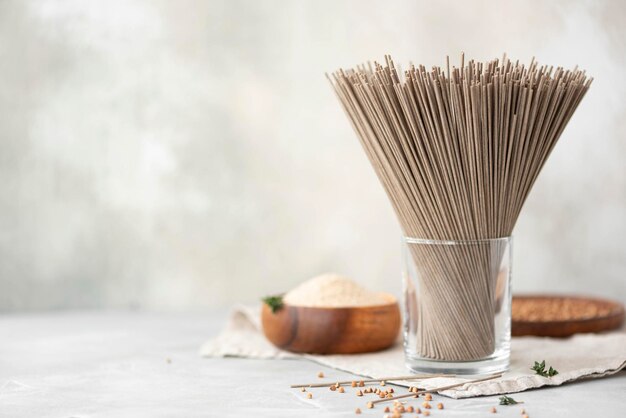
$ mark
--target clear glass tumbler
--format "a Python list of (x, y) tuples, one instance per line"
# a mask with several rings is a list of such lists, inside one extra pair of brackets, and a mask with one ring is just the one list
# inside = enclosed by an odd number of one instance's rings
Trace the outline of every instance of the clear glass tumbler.
[(404, 282), (404, 347), (407, 366), (412, 370), (420, 373), (485, 374), (508, 370), (510, 353), (511, 294), (510, 290), (512, 237), (465, 241), (452, 241), (430, 240), (405, 237), (403, 246)]

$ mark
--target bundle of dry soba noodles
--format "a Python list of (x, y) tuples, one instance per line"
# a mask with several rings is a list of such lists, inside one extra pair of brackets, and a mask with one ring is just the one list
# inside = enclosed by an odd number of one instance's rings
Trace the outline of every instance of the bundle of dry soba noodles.
[[(391, 201), (406, 236), (434, 240), (481, 240), (510, 236), (524, 202), (548, 156), (591, 83), (584, 71), (540, 66), (534, 60), (527, 66), (505, 59), (482, 63), (461, 60), (460, 67), (434, 67), (429, 71), (423, 66), (412, 66), (402, 74), (387, 55), (385, 65), (375, 64), (334, 72), (329, 79)], [(419, 329), (418, 350), (425, 357), (447, 360), (474, 360), (490, 355), (494, 348), (494, 313), (499, 302), (496, 293), (498, 270), (504, 249), (491, 246), (470, 246), (457, 247), (411, 246), (410, 250), (420, 273)]]

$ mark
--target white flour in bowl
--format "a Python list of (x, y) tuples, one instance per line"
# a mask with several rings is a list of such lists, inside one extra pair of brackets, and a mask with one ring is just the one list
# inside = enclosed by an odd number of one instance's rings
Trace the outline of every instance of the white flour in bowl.
[(334, 273), (327, 273), (313, 278), (301, 284), (286, 294), (283, 299), (286, 304), (296, 306), (319, 307), (348, 307), (369, 306), (385, 304), (395, 301), (388, 295), (369, 291), (348, 278)]

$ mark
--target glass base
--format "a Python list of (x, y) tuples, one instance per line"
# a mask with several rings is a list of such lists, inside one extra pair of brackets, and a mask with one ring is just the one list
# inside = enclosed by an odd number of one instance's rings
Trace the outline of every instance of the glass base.
[(440, 241), (406, 237), (403, 253), (404, 309), (404, 345), (406, 364), (414, 372), (464, 375), (485, 375), (503, 372), (509, 369), (511, 325), (511, 295), (510, 290), (511, 268), (511, 237), (466, 241)]
[(497, 350), (500, 351), (487, 358), (474, 361), (443, 361), (411, 356), (408, 352), (405, 358), (407, 367), (413, 372), (417, 374), (425, 373), (432, 374), (480, 375), (492, 374), (504, 372), (509, 369), (510, 359), (509, 350)]

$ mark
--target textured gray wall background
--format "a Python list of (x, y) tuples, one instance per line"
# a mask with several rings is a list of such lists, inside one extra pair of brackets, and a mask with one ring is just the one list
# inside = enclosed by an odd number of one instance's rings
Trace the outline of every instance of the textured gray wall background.
[(249, 301), (267, 293), (284, 290), (317, 273), (332, 270), (352, 275), (370, 287), (400, 290), (399, 229), (385, 197), (322, 73), (391, 53), (401, 63), (443, 64), (447, 53), (456, 60), (460, 51), (483, 61), (507, 53), (526, 62), (534, 55), (543, 63), (583, 67), (597, 79), (568, 127), (527, 203), (515, 233), (514, 286), (517, 291), (543, 290), (600, 294), (626, 300), (626, 163), (626, 116), (624, 70), (626, 63), (626, 8), (621, 1), (399, 2), (363, 1), (0, 1), (0, 310), (99, 307), (136, 307), (152, 309), (187, 309)]

